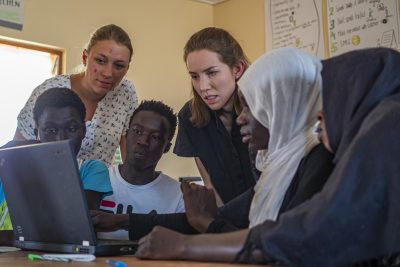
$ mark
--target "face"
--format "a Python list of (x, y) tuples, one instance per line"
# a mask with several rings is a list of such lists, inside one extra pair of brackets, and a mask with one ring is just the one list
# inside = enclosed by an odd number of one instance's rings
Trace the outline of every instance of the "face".
[(252, 114), (243, 96), (239, 90), (239, 98), (243, 106), (243, 110), (237, 118), (237, 122), (241, 127), (240, 132), (242, 136), (242, 143), (248, 143), (249, 150), (254, 152), (258, 150), (268, 149), (269, 136), (269, 132), (267, 128), (266, 128), (257, 121)]
[(236, 84), (236, 80), (243, 74), (244, 67), (241, 63), (237, 66), (233, 68), (230, 67), (221, 61), (217, 53), (204, 49), (202, 50), (194, 51), (188, 54), (186, 61), (187, 68), (192, 80), (192, 84), (195, 91), (207, 105), (211, 110), (218, 110), (232, 104), (232, 96), (235, 90)]
[(85, 135), (86, 128), (84, 123), (81, 119), (78, 112), (75, 108), (71, 107), (64, 107), (60, 108), (52, 107), (46, 107), (38, 119), (36, 129), (38, 135), (38, 139), (42, 142), (60, 141), (68, 139), (72, 141), (73, 146), (75, 154), (77, 155), (80, 149), (82, 141)]
[(127, 134), (127, 141), (126, 148), (127, 152), (126, 159), (126, 163), (132, 165), (136, 166), (137, 169), (142, 169), (155, 168), (163, 153), (168, 152), (171, 144), (168, 139), (169, 131), (169, 124), (166, 118), (153, 111), (139, 111), (133, 118)]
[(84, 51), (83, 54), (83, 62), (86, 68), (84, 80), (88, 88), (91, 88), (95, 94), (103, 96), (117, 86), (126, 74), (129, 68), (129, 62), (130, 52), (127, 47), (112, 40), (102, 40), (104, 41), (99, 41), (91, 48), (90, 52)]
[(322, 111), (320, 111), (317, 113), (318, 121), (319, 121), (317, 131), (319, 141), (323, 144), (326, 149), (332, 153), (333, 153), (333, 151), (331, 147), (326, 129), (325, 123), (325, 119), (324, 115)]

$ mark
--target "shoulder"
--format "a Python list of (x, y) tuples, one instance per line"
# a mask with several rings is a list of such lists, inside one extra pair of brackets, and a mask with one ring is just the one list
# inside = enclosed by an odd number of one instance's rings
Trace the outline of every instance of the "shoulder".
[(44, 81), (39, 87), (42, 87), (47, 89), (55, 87), (65, 87), (70, 88), (70, 75), (57, 75), (57, 76), (50, 78)]
[(185, 119), (187, 119), (188, 120), (191, 116), (192, 115), (191, 110), (191, 100), (190, 100), (184, 104), (184, 105), (180, 110), (178, 114), (180, 118)]
[(107, 172), (108, 174), (108, 169), (104, 162), (103, 162), (99, 160), (85, 160), (82, 164), (80, 168), (80, 171), (83, 172)]
[(178, 182), (178, 180), (171, 177), (161, 172), (158, 178), (163, 184), (168, 184), (172, 186), (177, 187), (179, 188), (179, 192), (180, 190), (180, 182)]
[(122, 93), (132, 95), (136, 95), (136, 91), (135, 87), (132, 82), (126, 79), (123, 79), (120, 83), (116, 88), (116, 90), (120, 91), (120, 93)]

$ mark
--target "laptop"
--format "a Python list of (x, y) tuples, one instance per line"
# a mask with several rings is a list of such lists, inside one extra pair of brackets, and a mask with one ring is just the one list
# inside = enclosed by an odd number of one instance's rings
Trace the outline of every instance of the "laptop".
[(77, 253), (94, 254), (99, 256), (106, 255), (115, 255), (134, 254), (138, 246), (137, 241), (121, 240), (101, 240), (97, 239), (88, 209), (85, 193), (82, 186), (76, 158), (69, 140), (36, 144), (0, 149), (0, 177), (3, 187), (13, 227), (16, 246), (22, 249), (64, 253)]

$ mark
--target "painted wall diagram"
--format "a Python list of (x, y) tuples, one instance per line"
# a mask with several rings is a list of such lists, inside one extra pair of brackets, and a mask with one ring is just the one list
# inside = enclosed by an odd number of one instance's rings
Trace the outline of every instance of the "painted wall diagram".
[(399, 49), (399, 37), (398, 0), (328, 0), (327, 5), (327, 10), (329, 50), (329, 56), (334, 56), (351, 50), (369, 47), (387, 47)]
[(267, 50), (283, 47), (296, 47), (310, 52), (322, 58), (324, 54), (322, 23), (321, 2), (320, 0), (266, 0), (265, 4), (266, 10), (266, 26), (267, 30), (266, 39)]

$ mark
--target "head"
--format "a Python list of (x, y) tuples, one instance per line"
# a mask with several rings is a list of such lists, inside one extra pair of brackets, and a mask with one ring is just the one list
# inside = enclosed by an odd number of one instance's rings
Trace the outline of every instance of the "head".
[(121, 81), (128, 71), (133, 52), (131, 41), (127, 33), (121, 28), (113, 24), (109, 24), (99, 28), (93, 34), (87, 46), (82, 55), (83, 64), (86, 68), (84, 74), (85, 83), (95, 93), (102, 96), (116, 87)]
[(143, 101), (134, 112), (131, 119), (129, 129), (126, 136), (127, 141), (126, 146), (127, 155), (126, 158), (126, 163), (131, 164), (141, 169), (155, 168), (162, 155), (168, 152), (171, 146), (171, 142), (175, 132), (177, 124), (177, 118), (170, 107), (159, 101), (150, 100), (152, 101)]
[[(250, 132), (244, 132), (243, 141), (251, 144), (256, 142), (260, 142), (260, 138), (266, 139), (268, 143), (268, 149), (271, 154), (286, 145), (297, 136), (306, 134), (311, 131), (313, 126), (316, 122), (317, 116), (317, 112), (322, 109), (321, 92), (322, 83), (321, 74), (321, 70), (322, 66), (319, 60), (313, 56), (300, 50), (291, 48), (284, 48), (272, 51), (262, 56), (253, 63), (246, 72), (238, 83), (240, 90), (244, 97), (244, 101), (247, 105), (252, 115), (262, 126), (268, 130), (269, 135), (263, 133), (263, 136), (257, 135), (254, 131)], [(249, 126), (243, 118), (245, 114), (241, 114), (237, 120), (238, 124), (244, 129)]]
[(237, 123), (241, 126), (240, 133), (242, 136), (242, 142), (248, 144), (248, 148), (250, 152), (255, 152), (259, 150), (263, 150), (268, 149), (269, 136), (269, 132), (267, 128), (262, 125), (253, 115), (250, 110), (248, 105), (242, 93), (239, 90), (239, 99), (242, 105), (242, 110), (240, 114), (237, 118)]
[(241, 109), (240, 103), (237, 96), (237, 88), (236, 83), (250, 64), (240, 45), (229, 32), (219, 28), (209, 27), (201, 30), (192, 35), (184, 47), (184, 60), (192, 80), (193, 97), (191, 105), (192, 111), (192, 117), (191, 119), (195, 126), (200, 127), (205, 126), (209, 120), (209, 110), (219, 110), (224, 109), (228, 111), (234, 110), (238, 113)]
[(324, 85), (323, 96), (323, 112), (325, 119), (326, 129), (332, 150), (336, 153), (334, 161), (337, 162), (349, 146), (353, 139), (359, 131), (362, 124), (369, 113), (384, 99), (399, 92), (400, 86), (400, 55), (397, 51), (386, 48), (372, 48), (352, 51), (323, 61), (323, 67), (322, 76)]
[(52, 88), (41, 94), (37, 99), (33, 110), (33, 114), (35, 123), (35, 132), (37, 139), (43, 142), (59, 141), (68, 139), (72, 142), (75, 154), (77, 155), (80, 149), (82, 141), (86, 132), (85, 120), (86, 112), (85, 107), (79, 96), (70, 89), (66, 88)]

